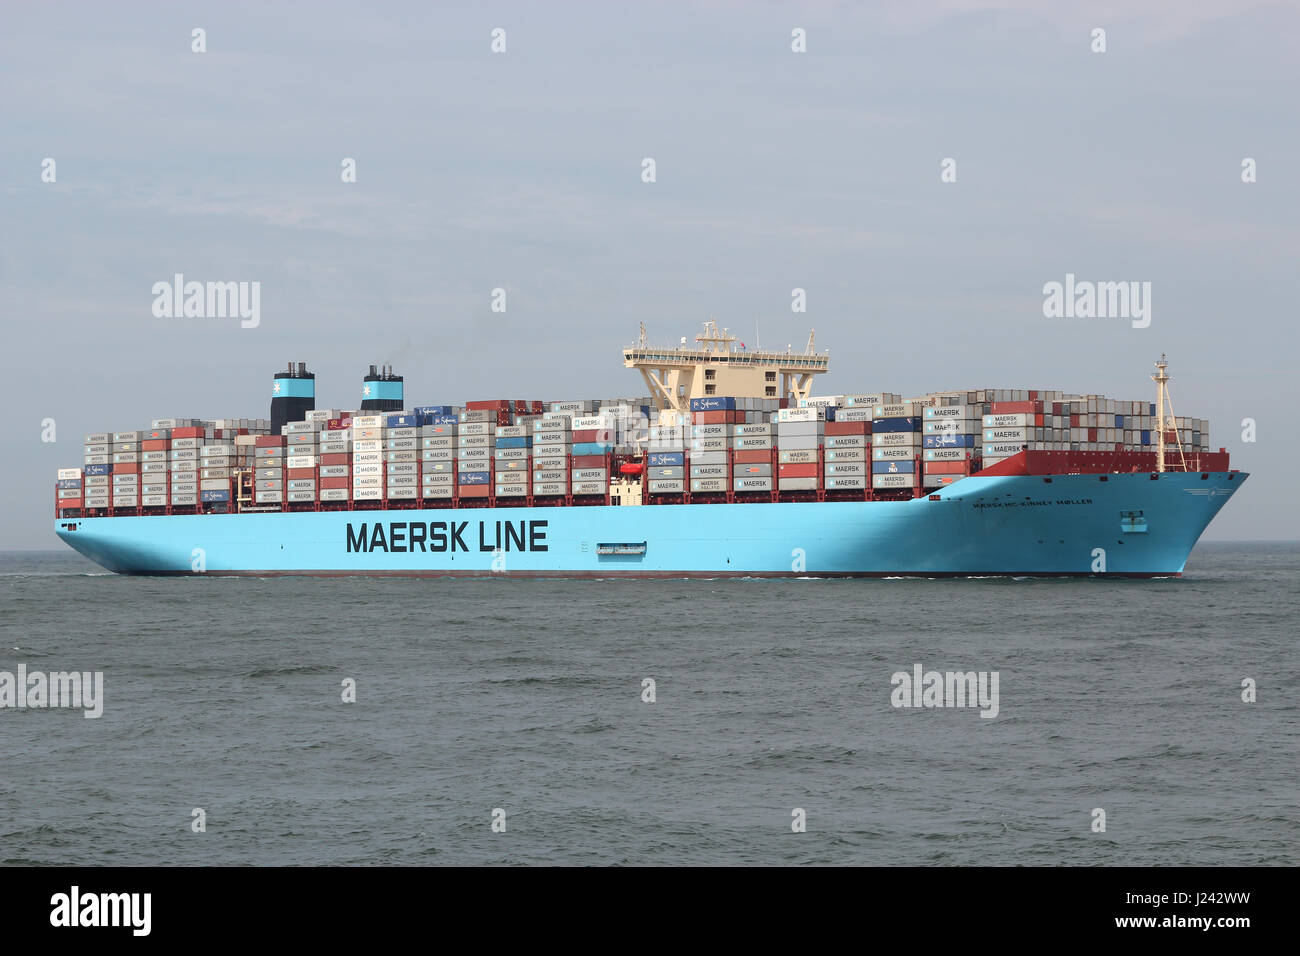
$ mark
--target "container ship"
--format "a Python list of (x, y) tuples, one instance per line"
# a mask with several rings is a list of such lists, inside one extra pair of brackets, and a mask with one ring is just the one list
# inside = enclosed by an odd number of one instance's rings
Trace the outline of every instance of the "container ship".
[(1173, 416), (1166, 360), (1155, 363), (1156, 402), (1126, 401), (1047, 390), (973, 389), (905, 396), (884, 392), (813, 396), (813, 381), (830, 363), (811, 335), (803, 351), (750, 349), (711, 319), (692, 343), (656, 349), (641, 339), (622, 353), (625, 367), (639, 370), (649, 395), (637, 399), (556, 401), (482, 400), (456, 405), (406, 405), (403, 378), (387, 366), (370, 366), (356, 410), (315, 408), (315, 374), (294, 362), (273, 376), (269, 419), (156, 419), (150, 428), (89, 434), (80, 466), (59, 469), (55, 489), (55, 532), (67, 544), (110, 571), (130, 574), (616, 577), (829, 576), (1178, 576), (1204, 529), (1248, 476), (1230, 469), (1226, 450), (1210, 451), (1208, 421)]

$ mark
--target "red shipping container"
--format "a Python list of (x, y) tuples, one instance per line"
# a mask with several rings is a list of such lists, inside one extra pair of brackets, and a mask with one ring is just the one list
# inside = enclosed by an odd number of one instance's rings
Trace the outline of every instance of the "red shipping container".
[(572, 468), (576, 469), (585, 468), (595, 468), (604, 467), (608, 462), (607, 456), (603, 455), (584, 455), (580, 456), (571, 456)]
[(341, 488), (345, 489), (350, 486), (350, 477), (330, 477), (319, 479), (319, 487), (322, 489), (337, 489)]
[(698, 424), (724, 424), (733, 423), (732, 413), (728, 410), (716, 410), (714, 411), (698, 411), (691, 413), (693, 423)]
[(770, 463), (772, 460), (772, 452), (769, 450), (763, 450), (738, 450), (734, 452), (734, 462), (737, 464), (753, 464)]
[(1070, 422), (1070, 427), (1081, 427), (1079, 422), (1080, 416), (1077, 414), (1072, 414), (1069, 416)]
[(1097, 441), (1096, 432), (1097, 434), (1097, 428), (1089, 428), (1087, 441), (1092, 442)]
[(465, 407), (468, 410), (509, 410), (512, 404), (507, 400), (486, 400), (484, 401), (474, 401), (466, 402)]
[(170, 446), (170, 442), (165, 439), (152, 439), (141, 442), (141, 451), (153, 451), (168, 450)]
[(294, 468), (286, 469), (287, 473), (287, 478), (292, 480), (303, 479), (311, 479), (316, 477), (316, 472), (315, 468), (307, 467), (309, 468)]
[(83, 502), (83, 498), (59, 498), (57, 501), (57, 508), (80, 508)]
[(779, 465), (779, 477), (785, 477), (789, 478), (800, 477), (817, 477), (819, 465), (816, 463), (783, 463)]
[(286, 436), (281, 435), (279, 436), (255, 436), (255, 447), (282, 447), (286, 445)]
[(322, 466), (331, 465), (350, 465), (351, 455), (348, 453), (328, 453), (320, 455), (320, 463)]
[(171, 430), (171, 438), (175, 439), (182, 438), (200, 438), (204, 437), (204, 429), (201, 427), (184, 427)]
[(583, 442), (592, 442), (600, 440), (599, 436), (604, 429), (583, 429), (572, 432), (572, 440), (574, 443)]
[(490, 485), (474, 485), (466, 486), (462, 485), (457, 487), (457, 496), (465, 498), (484, 498), (489, 496)]
[(117, 463), (112, 466), (112, 474), (140, 474), (140, 465), (137, 463)]
[(1011, 401), (1009, 402), (992, 402), (990, 408), (990, 414), (1022, 414), (1041, 413), (1043, 409), (1043, 403), (1038, 401)]
[(331, 419), (327, 420), (327, 430), (337, 431), (351, 427), (352, 418), (343, 418), (341, 419)]
[(965, 475), (968, 469), (969, 461), (937, 461), (935, 462), (925, 462), (925, 474), (958, 474)]
[(824, 427), (824, 434), (828, 436), (859, 435), (868, 434), (870, 422), (845, 422), (827, 421)]

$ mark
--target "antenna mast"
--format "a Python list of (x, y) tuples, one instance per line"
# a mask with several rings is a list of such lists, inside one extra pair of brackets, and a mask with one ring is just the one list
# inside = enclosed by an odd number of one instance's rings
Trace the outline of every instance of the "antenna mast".
[(1165, 454), (1166, 438), (1166, 407), (1168, 411), (1168, 419), (1175, 425), (1174, 439), (1184, 471), (1188, 468), (1180, 437), (1177, 433), (1176, 422), (1168, 389), (1169, 376), (1167, 372), (1168, 361), (1164, 353), (1156, 364), (1157, 373), (1151, 377), (1157, 384), (1157, 471), (1162, 473), (1166, 471), (1166, 458)]

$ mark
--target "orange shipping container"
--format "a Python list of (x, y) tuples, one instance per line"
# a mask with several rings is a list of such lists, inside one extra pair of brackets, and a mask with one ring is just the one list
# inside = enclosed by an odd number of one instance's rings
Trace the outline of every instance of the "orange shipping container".
[(934, 462), (926, 462), (924, 467), (926, 474), (956, 474), (963, 475), (967, 474), (967, 469), (970, 461), (936, 461)]
[(734, 462), (737, 464), (755, 464), (768, 463), (772, 461), (772, 451), (760, 449), (758, 450), (738, 450), (734, 452)]
[(859, 422), (845, 422), (827, 421), (824, 426), (824, 434), (828, 436), (861, 435), (869, 434), (870, 429), (870, 423), (865, 421)]
[(779, 476), (784, 478), (807, 477), (817, 477), (818, 473), (818, 464), (814, 463), (801, 463), (797, 464), (789, 463), (784, 463), (779, 465)]

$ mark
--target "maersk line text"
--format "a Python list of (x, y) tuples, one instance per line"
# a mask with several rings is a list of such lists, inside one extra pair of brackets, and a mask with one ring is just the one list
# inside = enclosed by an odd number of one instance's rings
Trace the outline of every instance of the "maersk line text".
[[(394, 553), (419, 552), (437, 553), (475, 550), (466, 543), (465, 534), (471, 522), (454, 522), (391, 521), (346, 525), (346, 549), (348, 553), (380, 551)], [(524, 521), (477, 522), (477, 550), (481, 552), (545, 552), (549, 550), (546, 540), (547, 520)], [(471, 533), (470, 542), (475, 540)]]

